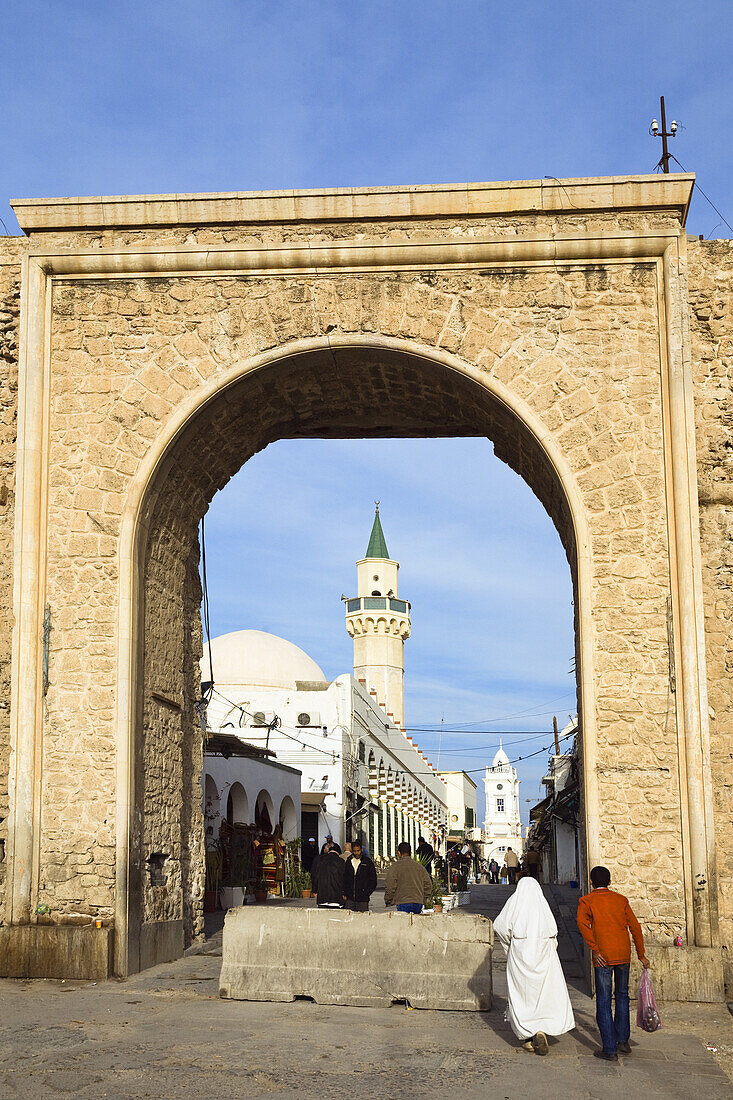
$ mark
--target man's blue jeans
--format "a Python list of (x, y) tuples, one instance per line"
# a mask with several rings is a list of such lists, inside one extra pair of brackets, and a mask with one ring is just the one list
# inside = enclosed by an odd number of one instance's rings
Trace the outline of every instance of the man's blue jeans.
[(424, 906), (420, 903), (401, 903), (396, 906), (397, 911), (415, 914), (420, 914)]
[[(629, 982), (630, 964), (622, 965), (595, 967), (596, 1005), (596, 1017), (601, 1036), (604, 1054), (616, 1054), (619, 1043), (630, 1041)], [(612, 995), (615, 983), (615, 1013), (612, 1013)]]

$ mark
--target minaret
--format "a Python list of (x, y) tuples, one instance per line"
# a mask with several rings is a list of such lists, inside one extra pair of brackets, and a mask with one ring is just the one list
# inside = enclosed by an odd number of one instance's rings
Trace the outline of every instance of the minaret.
[(410, 603), (398, 598), (398, 562), (390, 560), (379, 516), (379, 502), (376, 502), (375, 517), (365, 557), (357, 562), (357, 578), (358, 596), (346, 601), (346, 628), (354, 643), (354, 677), (366, 681), (367, 688), (376, 692), (377, 700), (398, 727), (404, 725), (404, 640), (410, 636)]

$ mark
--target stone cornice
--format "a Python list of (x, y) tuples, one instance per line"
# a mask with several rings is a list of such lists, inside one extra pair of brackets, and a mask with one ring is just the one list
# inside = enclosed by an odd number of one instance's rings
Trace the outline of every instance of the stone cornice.
[(237, 244), (205, 245), (166, 244), (156, 247), (126, 246), (106, 249), (87, 247), (68, 249), (31, 244), (27, 252), (28, 261), (48, 276), (75, 278), (176, 275), (236, 275), (295, 274), (312, 276), (346, 273), (413, 271), (437, 268), (463, 270), (506, 265), (580, 263), (656, 260), (679, 241), (679, 230), (672, 226), (664, 231), (617, 231), (612, 234), (579, 232), (571, 234), (476, 237), (466, 240), (425, 240), (415, 243), (375, 239), (341, 242), (315, 242), (258, 247)]
[(695, 179), (693, 174), (648, 175), (479, 183), (430, 186), (147, 195), (22, 199), (11, 204), (25, 233), (58, 230), (269, 223), (497, 216), (548, 213), (641, 211), (653, 209), (668, 210), (684, 224)]

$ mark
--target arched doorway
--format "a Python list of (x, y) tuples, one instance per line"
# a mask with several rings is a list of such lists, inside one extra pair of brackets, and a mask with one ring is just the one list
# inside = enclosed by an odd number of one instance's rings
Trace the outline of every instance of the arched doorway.
[[(481, 372), (445, 353), (428, 355), (411, 343), (375, 338), (323, 342), (315, 341), (294, 353), (286, 349), (239, 369), (228, 383), (192, 408), (149, 477), (139, 503), (146, 524), (137, 531), (143, 539), (145, 568), (137, 575), (138, 606), (144, 607), (143, 652), (144, 678), (137, 688), (145, 702), (138, 719), (144, 739), (159, 748), (164, 738), (170, 754), (185, 753), (194, 725), (184, 712), (176, 737), (171, 735), (169, 716), (160, 713), (152, 697), (152, 681), (167, 677), (174, 664), (188, 670), (182, 696), (195, 699), (198, 691), (197, 670), (189, 654), (199, 628), (198, 524), (214, 492), (224, 485), (254, 451), (282, 436), (326, 437), (333, 434), (363, 436), (476, 435), (490, 438), (497, 454), (525, 478), (550, 514), (566, 551), (574, 586), (576, 614), (584, 602), (582, 578), (588, 540), (577, 488), (566, 460), (531, 411), (499, 385), (487, 386)], [(394, 850), (405, 829), (406, 796), (401, 788), (392, 792), (401, 802), (401, 813), (390, 822), (386, 837)], [(578, 672), (592, 668), (592, 653), (582, 654), (583, 638), (578, 636)], [(594, 747), (592, 720), (583, 727), (586, 762)], [(182, 837), (182, 846), (196, 846), (194, 818), (188, 837)], [(265, 806), (270, 825), (276, 824), (273, 806)], [(266, 811), (259, 795), (254, 818)], [(354, 411), (354, 394), (360, 394), (359, 410)], [(150, 820), (151, 844), (157, 826)], [(143, 767), (141, 781), (146, 785), (148, 773)], [(586, 781), (592, 784), (596, 776), (591, 770)], [(390, 392), (387, 404), (379, 395)]]
[(290, 796), (285, 796), (281, 803), (279, 813), (279, 822), (283, 831), (283, 836), (286, 841), (293, 841), (298, 835), (298, 818), (293, 800)]
[(246, 792), (242, 784), (238, 782), (234, 782), (229, 791), (227, 799), (227, 820), (230, 825), (236, 823), (249, 824), (249, 810)]
[(254, 823), (265, 832), (271, 832), (274, 827), (278, 822), (275, 816), (274, 805), (270, 794), (267, 790), (263, 789), (258, 793), (255, 803)]

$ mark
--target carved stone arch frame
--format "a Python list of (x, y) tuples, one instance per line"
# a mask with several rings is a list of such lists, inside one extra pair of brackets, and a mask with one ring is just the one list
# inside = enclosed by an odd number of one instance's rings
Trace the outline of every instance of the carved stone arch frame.
[[(42, 778), (39, 763), (43, 702), (42, 625), (46, 600), (47, 508), (48, 498), (52, 293), (55, 280), (190, 275), (405, 271), (442, 269), (456, 271), (517, 264), (556, 268), (564, 263), (623, 264), (642, 261), (655, 264), (658, 293), (666, 497), (677, 691), (675, 697), (678, 736), (685, 899), (690, 941), (702, 946), (716, 943), (713, 818), (710, 773), (694, 429), (685, 292), (685, 235), (670, 229), (533, 235), (523, 237), (425, 241), (416, 244), (363, 241), (336, 246), (326, 243), (265, 248), (181, 246), (58, 249), (32, 247), (23, 259), (22, 282), (14, 576), (9, 843), (10, 876), (6, 917), (8, 924), (28, 923), (35, 891), (41, 833)], [(115, 969), (121, 976), (129, 972), (129, 847), (134, 801), (131, 762), (134, 751), (135, 706), (140, 646), (138, 609), (145, 493), (177, 435), (206, 402), (230, 383), (281, 358), (320, 347), (365, 346), (398, 350), (433, 362), (473, 380), (513, 412), (540, 445), (555, 472), (572, 516), (577, 554), (579, 614), (578, 640), (581, 657), (587, 855), (591, 863), (598, 848), (599, 819), (587, 810), (598, 807), (594, 694), (594, 644), (590, 629), (591, 549), (585, 508), (576, 481), (558, 442), (524, 401), (506, 385), (451, 352), (371, 333), (342, 336), (333, 334), (278, 347), (239, 365), (180, 405), (141, 462), (126, 497), (119, 549), (119, 614), (115, 732), (117, 757)]]

